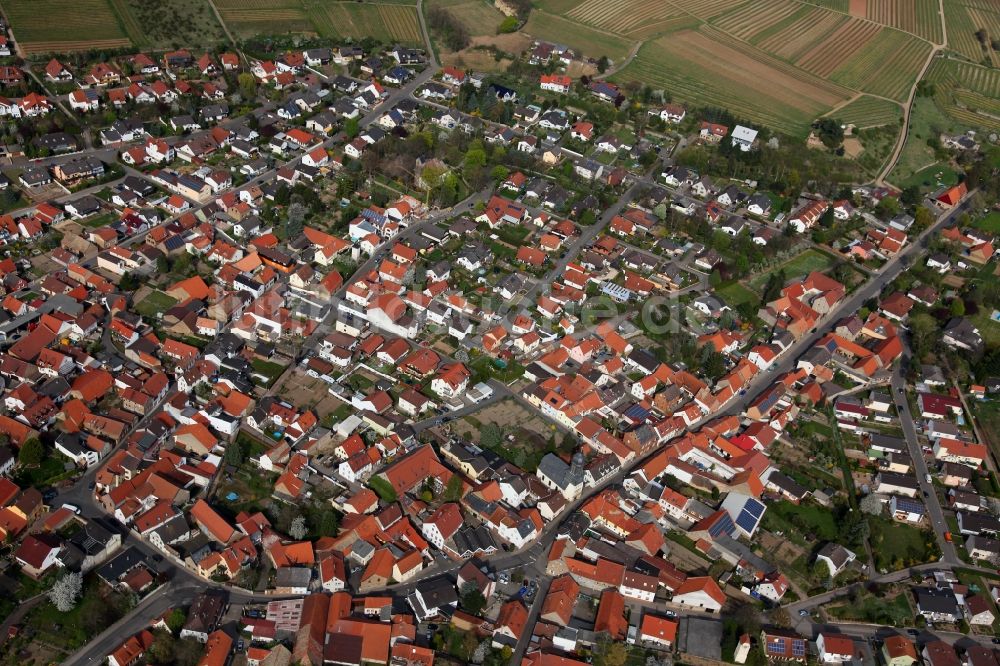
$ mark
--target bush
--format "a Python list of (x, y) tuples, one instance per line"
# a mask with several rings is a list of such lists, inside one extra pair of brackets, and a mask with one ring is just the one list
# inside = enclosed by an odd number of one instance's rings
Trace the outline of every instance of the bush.
[(513, 16), (508, 16), (499, 25), (497, 30), (498, 34), (514, 33), (518, 28), (519, 23), (517, 18)]
[(368, 484), (371, 489), (378, 494), (381, 499), (386, 502), (391, 503), (397, 501), (397, 494), (391, 484), (383, 478), (378, 476), (376, 476), (369, 479)]

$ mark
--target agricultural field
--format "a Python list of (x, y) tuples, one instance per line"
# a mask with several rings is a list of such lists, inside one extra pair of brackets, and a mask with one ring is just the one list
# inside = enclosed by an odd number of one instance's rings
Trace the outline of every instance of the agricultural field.
[(1000, 55), (987, 45), (981, 44), (976, 34), (979, 30), (984, 30), (988, 42), (1000, 39), (1000, 5), (988, 2), (978, 2), (974, 0), (950, 0), (944, 3), (945, 17), (948, 33), (948, 48), (973, 61), (979, 63), (986, 61), (995, 66), (1000, 66)]
[(215, 5), (228, 28), (237, 36), (249, 36), (263, 33), (314, 32), (315, 28), (299, 0), (215, 0)]
[[(852, 0), (851, 5), (852, 14), (866, 18), (871, 21), (910, 33), (936, 44), (942, 42), (942, 31), (938, 0)], [(863, 5), (864, 13), (853, 14), (856, 11), (860, 12)], [(945, 5), (951, 4), (949, 0)]]
[(682, 10), (667, 3), (644, 0), (622, 0), (618, 2), (607, 2), (607, 0), (586, 0), (565, 14), (566, 18), (610, 32), (637, 39), (644, 39), (657, 33), (674, 29), (680, 24), (692, 21)]
[(432, 0), (426, 4), (428, 8), (441, 8), (445, 10), (464, 27), (468, 34), (473, 37), (478, 36), (494, 35), (504, 16), (490, 3), (485, 0)]
[(885, 28), (867, 47), (845, 62), (830, 75), (831, 80), (851, 88), (901, 101), (906, 99), (932, 48), (929, 43), (902, 32)]
[(799, 10), (755, 37), (753, 43), (764, 50), (784, 59), (794, 62), (802, 57), (824, 38), (842, 25), (849, 22), (848, 16), (817, 7), (802, 6)]
[(734, 11), (717, 18), (711, 22), (716, 27), (739, 39), (753, 43), (758, 36), (769, 33), (772, 29), (803, 10), (802, 5), (792, 0), (764, 0), (753, 4), (748, 7), (739, 7)]
[[(760, 52), (742, 42), (727, 40), (726, 36), (710, 28), (704, 28), (699, 31), (687, 30), (644, 44), (635, 60), (612, 78), (624, 82), (635, 80), (669, 91), (676, 98), (693, 104), (714, 105), (728, 108), (738, 115), (786, 133), (804, 137), (812, 120), (850, 97), (850, 92), (843, 87), (819, 78)], [(745, 85), (748, 80), (757, 84), (751, 88)]]
[(95, 49), (115, 49), (130, 46), (130, 41), (107, 0), (76, 0), (72, 3), (61, 0), (8, 0), (3, 4), (16, 41), (27, 55)]
[(112, 7), (118, 15), (122, 26), (132, 43), (139, 48), (176, 48), (182, 46), (207, 46), (224, 41), (225, 35), (207, 0), (110, 0)]
[(1000, 130), (1000, 71), (968, 63), (938, 57), (932, 64), (926, 78), (935, 85), (935, 102), (949, 117), (963, 126), (959, 129), (973, 129), (980, 128), (995, 131)]
[(887, 100), (867, 95), (862, 95), (829, 115), (835, 118), (845, 125), (853, 125), (858, 129), (864, 129), (899, 123), (902, 113), (901, 107), (897, 104)]
[(875, 41), (883, 33), (883, 29), (872, 23), (852, 18), (842, 24), (795, 61), (796, 65), (818, 76), (826, 78), (843, 65), (866, 50), (871, 42)]
[(624, 61), (634, 44), (631, 40), (599, 30), (535, 8), (523, 28), (523, 32), (535, 39), (547, 40), (564, 44), (588, 57), (597, 58), (603, 55), (616, 62)]
[(422, 42), (415, 5), (370, 3), (336, 2), (312, 2), (306, 12), (320, 35), (336, 39), (360, 39), (371, 37), (382, 40), (410, 44), (418, 44)]

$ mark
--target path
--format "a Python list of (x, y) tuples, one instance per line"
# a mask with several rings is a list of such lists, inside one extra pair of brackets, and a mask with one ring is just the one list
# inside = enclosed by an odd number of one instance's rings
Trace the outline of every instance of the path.
[(10, 628), (14, 625), (18, 625), (29, 612), (47, 598), (47, 592), (43, 592), (20, 603), (16, 609), (0, 624), (0, 647), (8, 640)]
[(904, 111), (902, 129), (893, 152), (875, 180), (875, 185), (888, 185), (886, 178), (896, 166), (910, 133), (910, 118), (917, 89), (934, 59), (944, 50), (948, 43), (947, 34), (947, 26), (944, 13), (944, 0), (939, 0), (939, 14), (942, 30), (942, 44), (932, 44), (933, 48), (915, 80), (906, 102), (903, 106)]

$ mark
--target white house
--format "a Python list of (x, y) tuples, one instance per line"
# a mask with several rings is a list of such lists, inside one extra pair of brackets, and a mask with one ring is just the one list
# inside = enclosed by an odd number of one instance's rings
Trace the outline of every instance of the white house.
[(838, 634), (820, 633), (816, 639), (816, 645), (819, 658), (822, 663), (840, 663), (852, 661), (854, 653), (854, 645), (853, 640), (846, 636)]
[(758, 131), (738, 124), (733, 130), (731, 134), (731, 142), (734, 147), (739, 147), (744, 152), (751, 150), (757, 138)]

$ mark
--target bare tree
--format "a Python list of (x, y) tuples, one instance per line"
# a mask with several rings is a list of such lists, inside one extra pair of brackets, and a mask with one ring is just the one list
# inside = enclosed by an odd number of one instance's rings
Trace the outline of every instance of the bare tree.
[(294, 518), (291, 523), (289, 529), (289, 534), (293, 539), (300, 540), (304, 539), (308, 532), (306, 525), (305, 518), (300, 515)]
[(76, 605), (82, 591), (82, 574), (75, 572), (70, 572), (58, 580), (49, 591), (49, 599), (59, 611), (64, 613), (72, 610)]

